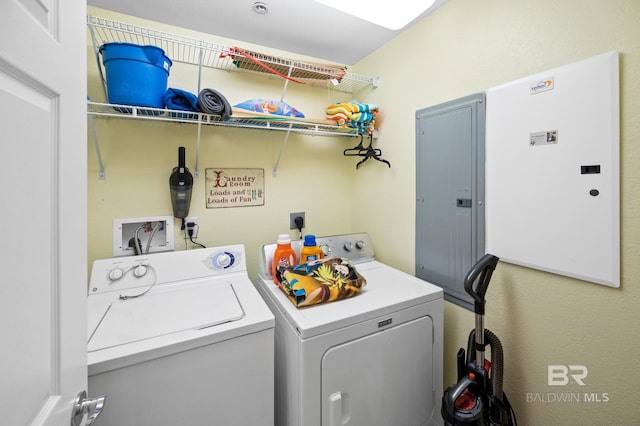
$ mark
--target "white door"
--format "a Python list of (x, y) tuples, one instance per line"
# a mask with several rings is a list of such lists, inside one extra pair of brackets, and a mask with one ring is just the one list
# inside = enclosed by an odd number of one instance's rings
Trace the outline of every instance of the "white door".
[(86, 345), (86, 284), (87, 280), (86, 191), (86, 0), (2, 0), (0, 7), (0, 165), (2, 244), (0, 254), (2, 273), (0, 288), (0, 335), (3, 339), (0, 354), (0, 425), (69, 425), (74, 399), (87, 386)]

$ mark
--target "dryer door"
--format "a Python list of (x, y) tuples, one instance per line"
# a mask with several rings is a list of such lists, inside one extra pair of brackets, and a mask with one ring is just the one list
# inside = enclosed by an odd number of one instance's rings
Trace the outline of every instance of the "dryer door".
[(322, 426), (355, 425), (378, 426), (398, 425), (409, 426), (421, 426), (427, 423), (434, 413), (433, 323), (430, 317), (423, 317), (329, 349), (322, 358)]

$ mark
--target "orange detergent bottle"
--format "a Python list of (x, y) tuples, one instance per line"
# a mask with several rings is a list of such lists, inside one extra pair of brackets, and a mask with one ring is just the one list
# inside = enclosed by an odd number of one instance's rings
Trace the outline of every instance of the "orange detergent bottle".
[(297, 264), (297, 257), (295, 252), (291, 245), (291, 240), (289, 234), (280, 234), (277, 241), (277, 245), (274, 252), (271, 270), (271, 274), (274, 280), (275, 284), (279, 284), (280, 281), (276, 273), (278, 268), (283, 268)]
[(315, 235), (309, 234), (305, 235), (304, 244), (300, 252), (300, 264), (305, 264), (310, 261), (317, 260), (324, 258), (324, 253), (320, 247), (316, 243)]

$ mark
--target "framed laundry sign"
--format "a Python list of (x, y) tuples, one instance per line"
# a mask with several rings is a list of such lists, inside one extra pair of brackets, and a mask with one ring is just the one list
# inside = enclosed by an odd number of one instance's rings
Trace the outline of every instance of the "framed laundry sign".
[(211, 208), (243, 207), (264, 205), (264, 169), (228, 168), (206, 168), (205, 173), (206, 207)]

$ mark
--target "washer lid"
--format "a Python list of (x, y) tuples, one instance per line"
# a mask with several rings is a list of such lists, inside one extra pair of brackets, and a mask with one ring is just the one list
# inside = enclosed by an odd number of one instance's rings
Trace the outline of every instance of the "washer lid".
[(227, 282), (216, 285), (209, 284), (170, 286), (152, 291), (138, 298), (123, 300), (117, 299), (106, 305), (102, 318), (89, 338), (88, 351), (90, 352), (191, 329), (202, 329), (220, 324), (238, 320), (244, 317), (244, 313), (231, 283)]

